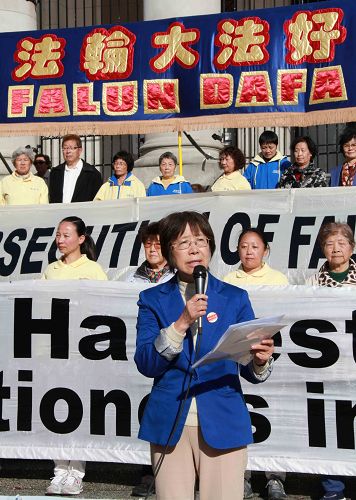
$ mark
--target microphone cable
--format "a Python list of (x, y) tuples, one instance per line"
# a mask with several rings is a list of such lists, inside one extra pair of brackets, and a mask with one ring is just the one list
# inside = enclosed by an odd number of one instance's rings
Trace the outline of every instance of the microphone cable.
[[(189, 376), (188, 385), (184, 395), (184, 397), (180, 405), (180, 408), (175, 419), (163, 451), (159, 457), (156, 465), (153, 469), (153, 478), (150, 484), (146, 495), (143, 500), (148, 500), (154, 486), (156, 478), (160, 470), (167, 452), (170, 445), (170, 442), (176, 430), (185, 406), (186, 401), (189, 393), (193, 375), (193, 371), (192, 370)], [(199, 354), (202, 335), (197, 333), (197, 338), (196, 345), (194, 351), (194, 359), (192, 365), (196, 361)]]

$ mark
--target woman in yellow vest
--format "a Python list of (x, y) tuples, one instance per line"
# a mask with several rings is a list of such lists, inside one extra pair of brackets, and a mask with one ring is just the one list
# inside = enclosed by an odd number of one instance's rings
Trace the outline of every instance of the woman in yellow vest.
[(219, 159), (220, 167), (223, 171), (223, 174), (215, 181), (211, 187), (211, 191), (224, 191), (247, 190), (251, 190), (251, 187), (248, 181), (243, 176), (240, 171), (245, 167), (246, 163), (245, 157), (241, 150), (232, 146), (225, 146), (219, 153)]
[[(263, 232), (257, 228), (248, 228), (241, 232), (238, 241), (237, 249), (241, 263), (239, 267), (225, 276), (223, 281), (243, 288), (247, 285), (287, 285), (288, 281), (287, 277), (279, 271), (271, 268), (263, 259), (269, 254), (269, 246), (267, 241)], [(267, 483), (267, 492), (268, 498), (277, 498), (282, 499), (287, 498), (284, 489), (284, 483), (286, 475), (284, 472), (265, 472)], [(244, 498), (253, 498), (253, 493), (251, 483), (251, 471), (246, 469), (244, 481)]]
[(15, 169), (11, 174), (4, 177), (0, 183), (0, 205), (21, 205), (44, 204), (48, 204), (48, 189), (44, 180), (31, 172), (31, 168), (34, 160), (34, 154), (32, 148), (28, 147), (18, 147), (12, 154), (12, 161)]
[(112, 160), (112, 165), (113, 173), (106, 183), (101, 186), (94, 199), (94, 201), (112, 200), (117, 199), (142, 197), (146, 197), (146, 191), (144, 185), (132, 172), (134, 165), (134, 160), (131, 154), (125, 151), (120, 151), (115, 154)]
[[(88, 234), (83, 220), (76, 216), (64, 218), (59, 224), (56, 233), (56, 244), (58, 249), (62, 255), (60, 259), (48, 265), (41, 279), (60, 280), (75, 280), (79, 279), (100, 280), (107, 280), (107, 277), (101, 266), (96, 261), (96, 251), (94, 242), (90, 235)], [(73, 495), (80, 494), (82, 490), (82, 480), (85, 474), (85, 461), (59, 460), (55, 460), (54, 476), (51, 482), (47, 489), (47, 494), (52, 495)]]
[(241, 264), (236, 270), (229, 273), (224, 277), (223, 281), (237, 286), (252, 285), (284, 285), (288, 284), (288, 280), (286, 276), (279, 271), (273, 269), (263, 260), (269, 254), (269, 246), (266, 240), (264, 233), (257, 228), (248, 228), (241, 232), (238, 241), (237, 250), (240, 258)]

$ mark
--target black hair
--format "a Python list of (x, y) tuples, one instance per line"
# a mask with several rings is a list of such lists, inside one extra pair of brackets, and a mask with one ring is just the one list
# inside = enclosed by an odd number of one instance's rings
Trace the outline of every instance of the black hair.
[(260, 146), (264, 144), (272, 143), (273, 144), (278, 145), (278, 137), (276, 133), (274, 131), (266, 130), (267, 131), (262, 132), (260, 136), (259, 137), (259, 144)]
[(344, 145), (353, 139), (356, 139), (356, 126), (350, 126), (345, 128), (339, 139), (339, 151), (345, 156), (343, 148)]
[(206, 216), (197, 212), (191, 211), (185, 211), (183, 212), (175, 212), (162, 219), (159, 223), (159, 232), (161, 248), (161, 253), (166, 260), (171, 270), (174, 270), (175, 264), (172, 253), (172, 244), (185, 230), (188, 224), (189, 225), (193, 233), (199, 233), (200, 230), (208, 239), (211, 254), (212, 256), (216, 248), (215, 239), (212, 229)]
[(95, 261), (97, 260), (95, 244), (91, 236), (87, 233), (87, 229), (84, 222), (81, 218), (74, 216), (70, 216), (61, 220), (59, 224), (66, 222), (68, 222), (74, 225), (76, 229), (78, 236), (85, 236), (85, 240), (83, 242), (80, 247), (81, 254), (86, 254), (89, 260)]
[(157, 238), (158, 235), (159, 237), (159, 222), (154, 222), (149, 224), (141, 229), (140, 230), (140, 235), (141, 241), (143, 244), (150, 239), (152, 239), (152, 237)]
[(247, 228), (243, 230), (240, 234), (238, 239), (237, 248), (238, 248), (243, 237), (245, 235), (249, 233), (253, 233), (257, 235), (261, 240), (263, 243), (265, 250), (270, 250), (269, 244), (263, 231), (256, 227), (250, 227), (252, 228)]
[(302, 142), (305, 142), (312, 156), (311, 157), (311, 161), (313, 161), (315, 157), (318, 153), (318, 148), (315, 142), (308, 136), (302, 136), (295, 138), (292, 142), (290, 148), (293, 156), (296, 145)]
[(38, 153), (35, 155), (34, 164), (38, 158), (44, 158), (46, 164), (49, 170), (51, 168), (52, 164), (49, 156), (45, 154)]
[(162, 161), (165, 159), (169, 159), (173, 160), (174, 164), (177, 165), (178, 161), (176, 156), (171, 152), (168, 151), (164, 153), (159, 157), (159, 165), (161, 165)]
[(130, 172), (133, 170), (134, 166), (134, 161), (133, 157), (130, 152), (124, 151), (119, 151), (113, 156), (112, 161), (112, 165), (114, 164), (116, 160), (121, 159), (126, 162), (127, 166), (127, 171)]

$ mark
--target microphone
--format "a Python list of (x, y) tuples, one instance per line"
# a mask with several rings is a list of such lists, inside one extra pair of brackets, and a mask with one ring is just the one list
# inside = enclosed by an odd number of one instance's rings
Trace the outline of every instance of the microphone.
[[(196, 294), (203, 294), (205, 290), (205, 285), (206, 281), (207, 271), (205, 267), (201, 265), (196, 265), (193, 271), (193, 278), (194, 278)], [(198, 317), (198, 334), (202, 334), (202, 317)]]

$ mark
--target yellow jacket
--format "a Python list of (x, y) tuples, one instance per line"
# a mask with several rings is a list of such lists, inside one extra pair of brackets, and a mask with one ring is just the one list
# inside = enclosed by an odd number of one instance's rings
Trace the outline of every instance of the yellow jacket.
[(70, 264), (66, 264), (61, 260), (49, 264), (42, 276), (42, 279), (53, 280), (76, 280), (80, 279), (97, 280), (107, 280), (108, 278), (99, 263), (88, 259), (87, 255), (83, 254), (79, 259)]
[(46, 184), (43, 179), (29, 172), (28, 176), (20, 176), (13, 172), (12, 174), (3, 178), (0, 183), (0, 205), (20, 205), (43, 204), (48, 204), (48, 189)]
[(279, 271), (272, 269), (267, 263), (263, 263), (263, 267), (259, 270), (251, 274), (244, 272), (241, 266), (236, 270), (229, 273), (223, 278), (223, 281), (237, 286), (252, 285), (287, 285), (288, 281), (287, 277)]
[(131, 174), (125, 179), (124, 183), (120, 186), (114, 185), (113, 181), (109, 178), (108, 182), (102, 185), (94, 198), (94, 202), (96, 200), (102, 201), (105, 200), (109, 200), (129, 198), (142, 197), (146, 197), (146, 191), (144, 185), (135, 175)]
[(249, 183), (238, 170), (226, 175), (224, 174), (219, 177), (212, 186), (211, 189), (213, 191), (221, 191), (244, 190), (251, 190), (251, 187)]

